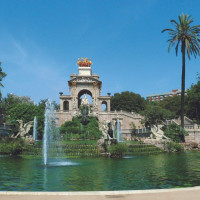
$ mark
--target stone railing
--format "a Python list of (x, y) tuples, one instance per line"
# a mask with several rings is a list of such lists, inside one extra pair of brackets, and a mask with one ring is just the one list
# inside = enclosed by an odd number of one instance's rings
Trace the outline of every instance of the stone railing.
[(142, 133), (148, 133), (152, 131), (148, 128), (142, 128), (140, 129), (136, 129), (136, 133), (139, 133), (137, 134)]
[[(149, 133), (152, 131), (150, 129), (146, 128), (139, 128), (141, 129), (136, 129), (136, 132), (134, 133), (138, 134), (142, 134)], [(122, 134), (123, 133), (127, 133), (131, 134), (132, 133), (132, 129), (121, 129)]]
[(127, 133), (131, 134), (132, 132), (132, 130), (130, 129), (121, 129), (121, 133), (124, 134), (122, 133)]
[[(200, 125), (198, 124), (192, 124), (190, 125), (189, 123), (188, 125), (184, 125), (184, 129), (188, 130), (195, 129), (199, 129), (200, 131)], [(166, 120), (164, 124), (167, 125), (167, 126), (172, 124), (173, 123), (178, 124), (176, 125), (180, 125), (180, 122), (178, 120), (174, 119), (175, 120)]]
[(194, 125), (186, 125), (185, 124), (184, 129), (194, 129)]
[(122, 111), (113, 111), (107, 112), (107, 113), (119, 115), (123, 115), (133, 118), (134, 117), (135, 118), (136, 117), (142, 119), (143, 117), (139, 114), (133, 112), (129, 112), (121, 110)]

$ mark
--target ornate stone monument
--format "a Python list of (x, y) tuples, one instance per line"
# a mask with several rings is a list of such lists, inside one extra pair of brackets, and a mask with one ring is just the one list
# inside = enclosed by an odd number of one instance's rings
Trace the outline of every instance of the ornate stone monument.
[[(98, 118), (100, 122), (106, 122), (104, 121), (111, 122), (114, 126), (115, 129), (117, 119), (119, 119), (122, 131), (126, 137), (130, 137), (132, 129), (130, 125), (132, 121), (136, 126), (136, 128), (142, 128), (141, 122), (142, 116), (138, 114), (134, 113), (129, 113), (122, 111), (110, 111), (110, 93), (107, 94), (109, 95), (103, 96), (101, 94), (102, 83), (99, 79), (99, 75), (92, 73), (92, 69), (91, 67), (92, 63), (91, 59), (85, 58), (78, 59), (77, 66), (78, 64), (78, 74), (73, 73), (70, 77), (68, 83), (70, 94), (65, 96), (61, 91), (60, 94), (60, 110), (55, 112), (57, 119), (59, 125), (63, 124), (66, 121), (72, 120), (73, 117), (80, 115), (80, 109), (81, 105), (87, 104), (89, 107), (89, 114)], [(86, 96), (87, 95), (91, 96), (92, 102), (90, 103)], [(102, 104), (104, 104), (106, 108), (102, 111)], [(81, 100), (81, 98), (84, 94), (84, 96)]]

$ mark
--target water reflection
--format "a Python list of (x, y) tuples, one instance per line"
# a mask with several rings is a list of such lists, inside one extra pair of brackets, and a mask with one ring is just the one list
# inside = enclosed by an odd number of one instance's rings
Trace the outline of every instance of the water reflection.
[(165, 154), (146, 156), (134, 156), (133, 158), (125, 159), (73, 159), (69, 162), (61, 163), (49, 163), (52, 164), (45, 167), (40, 159), (31, 160), (13, 157), (0, 157), (0, 190), (43, 191), (78, 191), (111, 190), (124, 190), (141, 189), (162, 188), (183, 187), (200, 185), (200, 152), (191, 152), (193, 153), (173, 154)]

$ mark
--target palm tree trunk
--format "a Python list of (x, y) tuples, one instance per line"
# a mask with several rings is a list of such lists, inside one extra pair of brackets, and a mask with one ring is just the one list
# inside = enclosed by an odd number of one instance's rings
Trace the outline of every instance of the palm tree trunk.
[[(184, 128), (184, 103), (185, 87), (185, 41), (182, 41), (182, 80), (181, 95), (181, 127)], [(183, 137), (183, 142), (184, 140), (184, 135)]]

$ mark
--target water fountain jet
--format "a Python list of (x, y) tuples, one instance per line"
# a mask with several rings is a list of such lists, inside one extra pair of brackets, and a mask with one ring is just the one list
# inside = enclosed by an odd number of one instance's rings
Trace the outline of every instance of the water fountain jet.
[(52, 102), (48, 99), (46, 103), (45, 112), (45, 118), (43, 142), (43, 162), (45, 166), (48, 165), (57, 166), (76, 165), (76, 163), (72, 163), (67, 161), (65, 158), (65, 154), (62, 148), (62, 145), (59, 130), (56, 124), (56, 118), (54, 112), (54, 106)]
[(122, 142), (121, 139), (121, 127), (119, 119), (117, 119), (117, 142)]
[(34, 123), (33, 132), (33, 138), (36, 142), (37, 138), (37, 119), (35, 115), (34, 119)]

